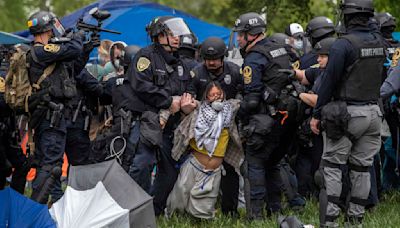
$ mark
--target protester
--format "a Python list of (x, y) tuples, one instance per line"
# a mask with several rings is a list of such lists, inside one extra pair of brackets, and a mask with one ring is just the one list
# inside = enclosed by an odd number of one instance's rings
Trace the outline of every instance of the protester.
[(238, 171), (240, 163), (240, 157), (243, 157), (243, 152), (241, 146), (241, 142), (235, 122), (235, 114), (239, 107), (238, 100), (226, 100), (221, 85), (217, 82), (210, 82), (206, 87), (204, 96), (202, 101), (198, 108), (186, 117), (175, 131), (174, 146), (172, 150), (172, 155), (175, 160), (179, 160), (181, 156), (184, 156), (187, 150), (189, 153), (188, 157), (182, 166), (177, 180), (173, 189), (167, 201), (167, 214), (170, 215), (174, 210), (186, 211), (196, 217), (206, 219), (214, 218), (215, 214), (215, 209), (221, 181), (222, 163), (224, 159), (229, 163)]

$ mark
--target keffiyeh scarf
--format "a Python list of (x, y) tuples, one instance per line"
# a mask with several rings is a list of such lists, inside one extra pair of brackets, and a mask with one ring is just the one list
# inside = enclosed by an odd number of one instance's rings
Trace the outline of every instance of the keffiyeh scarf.
[(223, 109), (219, 112), (213, 109), (208, 102), (202, 102), (196, 122), (194, 134), (196, 142), (196, 146), (201, 149), (204, 147), (207, 151), (209, 156), (212, 156), (218, 143), (221, 132), (223, 128), (229, 128), (232, 116), (233, 110), (230, 103), (223, 101)]

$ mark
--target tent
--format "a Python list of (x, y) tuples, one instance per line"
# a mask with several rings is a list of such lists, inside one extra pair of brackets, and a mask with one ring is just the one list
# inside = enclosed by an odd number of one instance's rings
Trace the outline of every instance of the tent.
[(395, 40), (396, 40), (400, 41), (400, 32), (393, 32), (392, 34)]
[[(129, 44), (137, 45), (142, 47), (148, 45), (150, 41), (145, 31), (145, 27), (151, 20), (157, 16), (170, 15), (183, 18), (184, 20), (198, 37), (200, 42), (210, 36), (216, 36), (224, 39), (227, 44), (229, 40), (230, 30), (224, 27), (215, 25), (208, 23), (188, 14), (160, 4), (142, 1), (140, 0), (100, 0), (76, 11), (62, 18), (61, 20), (64, 27), (69, 28), (74, 27), (79, 18), (83, 15), (84, 22), (96, 24), (96, 21), (87, 13), (90, 9), (97, 7), (100, 9), (109, 11), (112, 15), (103, 22), (103, 28), (120, 31), (121, 35), (106, 33), (101, 33), (101, 39), (109, 39), (114, 41), (121, 40)], [(27, 30), (25, 31), (15, 33), (17, 34), (26, 37), (30, 36)]]
[(48, 210), (47, 205), (43, 205), (36, 202), (8, 187), (0, 191), (0, 227), (19, 228), (55, 228), (56, 226), (50, 215)]
[(51, 215), (57, 223), (57, 227), (61, 228), (78, 227), (82, 228), (103, 227), (122, 227), (149, 228), (156, 227), (152, 198), (126, 173), (116, 160), (111, 160), (100, 163), (80, 166), (71, 166), (70, 169), (67, 188), (62, 198), (55, 203), (50, 210)]
[(3, 45), (11, 45), (21, 43), (29, 43), (30, 41), (30, 40), (20, 36), (13, 34), (5, 32), (0, 31), (0, 44)]

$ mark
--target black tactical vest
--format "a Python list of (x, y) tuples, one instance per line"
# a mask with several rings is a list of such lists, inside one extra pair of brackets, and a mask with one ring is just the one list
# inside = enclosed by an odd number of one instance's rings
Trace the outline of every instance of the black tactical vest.
[(270, 64), (265, 68), (262, 79), (264, 84), (275, 91), (278, 95), (284, 87), (290, 83), (287, 74), (277, 71), (280, 69), (291, 69), (290, 55), (288, 53), (285, 47), (282, 45), (270, 42), (266, 42), (268, 43), (261, 45), (257, 44), (248, 51), (248, 53), (253, 52), (257, 52), (265, 56), (268, 60)]
[(356, 50), (356, 60), (345, 70), (345, 74), (336, 94), (336, 98), (351, 102), (376, 102), (380, 95), (381, 77), (383, 69), (383, 65), (386, 59), (384, 45), (380, 39), (376, 37), (371, 41), (365, 41), (358, 37), (352, 34), (344, 35), (339, 39), (345, 39), (349, 41)]

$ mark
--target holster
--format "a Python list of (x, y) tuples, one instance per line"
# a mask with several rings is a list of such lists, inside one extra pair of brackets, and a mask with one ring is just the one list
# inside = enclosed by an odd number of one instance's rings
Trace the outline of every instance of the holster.
[(338, 140), (349, 133), (347, 131), (348, 126), (348, 122), (351, 117), (347, 110), (347, 106), (346, 102), (342, 101), (332, 101), (326, 105), (322, 108), (321, 117), (322, 117), (321, 122), (322, 127), (325, 131), (327, 137), (334, 140)]

